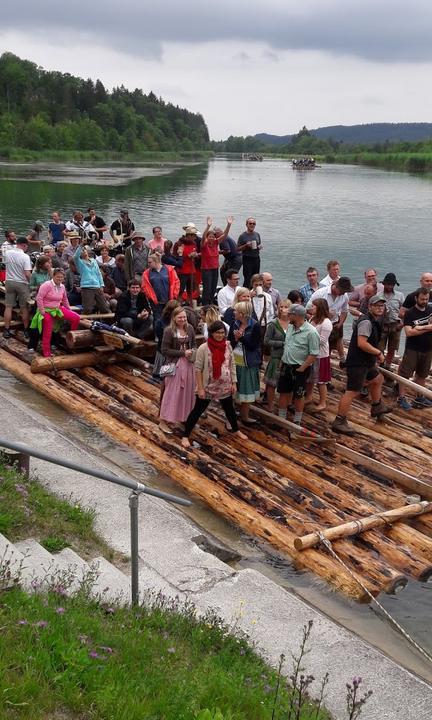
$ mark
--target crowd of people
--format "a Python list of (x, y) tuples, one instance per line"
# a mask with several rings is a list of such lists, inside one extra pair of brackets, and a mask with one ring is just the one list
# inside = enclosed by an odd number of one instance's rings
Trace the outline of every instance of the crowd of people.
[[(400, 378), (414, 378), (419, 390), (412, 402), (405, 395), (403, 382), (396, 383), (397, 405), (403, 410), (432, 407), (432, 403), (422, 392), (432, 365), (432, 272), (422, 273), (418, 288), (404, 297), (394, 272), (385, 272), (380, 279), (375, 268), (366, 268), (363, 281), (354, 287), (336, 259), (329, 260), (322, 280), (317, 267), (308, 266), (304, 285), (284, 293), (274, 287), (271, 272), (261, 270), (264, 246), (254, 218), (249, 217), (237, 241), (230, 235), (235, 218), (228, 216), (224, 230), (207, 217), (201, 234), (193, 222), (186, 223), (176, 243), (166, 239), (160, 226), (153, 227), (150, 239), (136, 228), (126, 209), (108, 226), (92, 207), (86, 214), (76, 211), (66, 223), (56, 211), (46, 229), (40, 220), (27, 235), (18, 236), (9, 228), (2, 246), (3, 276), (5, 283), (4, 339), (10, 338), (13, 309), (19, 306), (30, 351), (37, 349), (40, 338), (42, 355), (52, 355), (52, 335), (65, 320), (75, 330), (82, 315), (114, 313), (116, 325), (141, 340), (156, 340), (157, 347), (152, 380), (161, 384), (160, 427), (169, 434), (179, 425), (183, 445), (187, 447), (193, 429), (212, 400), (219, 401), (226, 417), (227, 430), (244, 438), (239, 423), (244, 427), (256, 423), (249, 413), (253, 402), (265, 402), (267, 410), (286, 419), (291, 412), (294, 423), (301, 424), (305, 404), (314, 414), (326, 411), (331, 380), (330, 354), (335, 351), (348, 379), (331, 429), (336, 433), (353, 434), (348, 418), (352, 401), (360, 395), (371, 400), (371, 417), (379, 418), (394, 409), (382, 401), (383, 376), (378, 366), (389, 369), (398, 351), (403, 328), (406, 336), (404, 352), (398, 371)], [(347, 354), (344, 341), (344, 329), (349, 313), (355, 318)], [(203, 335), (203, 342), (197, 350), (197, 334)], [(261, 369), (265, 388), (262, 394)], [(234, 400), (240, 409), (237, 416)]]

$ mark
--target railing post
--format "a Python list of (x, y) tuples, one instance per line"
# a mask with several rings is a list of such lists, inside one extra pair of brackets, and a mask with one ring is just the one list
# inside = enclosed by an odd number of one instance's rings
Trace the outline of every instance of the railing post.
[(138, 516), (139, 494), (134, 491), (129, 495), (130, 521), (131, 545), (131, 593), (132, 605), (138, 605), (139, 603), (138, 561)]

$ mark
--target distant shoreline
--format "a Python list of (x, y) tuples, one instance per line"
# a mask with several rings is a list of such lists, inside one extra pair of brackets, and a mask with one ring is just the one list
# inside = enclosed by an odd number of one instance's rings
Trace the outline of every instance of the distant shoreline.
[(214, 152), (209, 150), (183, 151), (149, 151), (138, 153), (127, 153), (104, 151), (50, 150), (33, 151), (20, 148), (8, 148), (6, 152), (0, 152), (0, 162), (5, 163), (64, 162), (80, 162), (119, 163), (123, 164), (157, 166), (166, 165), (176, 166), (205, 161), (214, 157)]

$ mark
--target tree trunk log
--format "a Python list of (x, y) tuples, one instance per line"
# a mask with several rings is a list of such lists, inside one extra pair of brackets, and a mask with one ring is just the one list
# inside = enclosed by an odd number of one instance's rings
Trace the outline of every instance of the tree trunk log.
[[(423, 502), (414, 504), (362, 518), (329, 528), (321, 531), (324, 538), (331, 541), (365, 532), (366, 530), (385, 526), (407, 517), (410, 517), (427, 512), (431, 512), (431, 503), (424, 501)], [(313, 533), (305, 536), (295, 538), (294, 545), (297, 550), (303, 550), (307, 548), (316, 547), (321, 541), (319, 533)]]
[(115, 358), (112, 348), (106, 347), (104, 352), (95, 352), (79, 353), (72, 355), (60, 355), (47, 358), (41, 357), (34, 357), (31, 363), (31, 370), (32, 374), (53, 372), (65, 369), (79, 368), (102, 363), (114, 362)]

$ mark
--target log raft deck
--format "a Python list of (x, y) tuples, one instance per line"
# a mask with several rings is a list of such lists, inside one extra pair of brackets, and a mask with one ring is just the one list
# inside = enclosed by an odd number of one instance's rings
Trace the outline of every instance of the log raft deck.
[[(22, 333), (18, 330), (15, 339), (0, 340), (0, 366), (61, 406), (130, 448), (227, 519), (290, 558), (296, 567), (309, 570), (339, 591), (359, 601), (368, 600), (364, 587), (375, 596), (382, 592), (392, 593), (404, 587), (410, 577), (424, 582), (432, 576), (432, 515), (429, 504), (432, 499), (432, 410), (414, 410), (407, 414), (397, 409), (381, 423), (371, 419), (369, 403), (355, 402), (349, 419), (357, 433), (354, 437), (334, 436), (329, 430), (344, 383), (343, 373), (334, 367), (334, 391), (329, 394), (328, 411), (317, 415), (304, 413), (303, 432), (258, 408), (251, 410), (259, 422), (247, 431), (248, 439), (241, 442), (225, 431), (224, 418), (217, 404), (211, 405), (206, 418), (201, 420), (192, 437), (200, 446), (186, 450), (181, 447), (178, 435), (165, 435), (158, 428), (159, 387), (152, 384), (149, 366), (142, 358), (155, 348), (151, 343), (121, 351), (118, 339), (110, 345), (110, 334), (93, 333), (84, 320), (82, 329), (67, 335), (68, 355), (60, 354), (47, 360), (28, 352)], [(316, 544), (317, 534), (330, 528), (333, 548), (345, 567), (321, 544)], [(414, 493), (421, 504), (407, 513), (402, 510)], [(389, 511), (396, 511), (376, 522), (370, 518)], [(304, 545), (297, 539), (311, 534), (315, 541), (306, 540)]]

